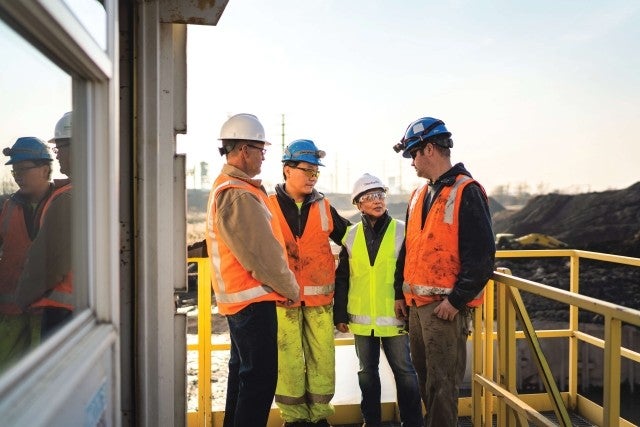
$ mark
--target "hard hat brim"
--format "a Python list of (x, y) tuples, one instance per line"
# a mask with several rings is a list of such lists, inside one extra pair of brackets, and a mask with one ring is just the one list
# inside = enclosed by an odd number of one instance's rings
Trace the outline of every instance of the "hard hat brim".
[(266, 146), (270, 146), (272, 145), (270, 142), (261, 140), (248, 139), (244, 139), (224, 138), (218, 138), (219, 141), (234, 141), (238, 142), (243, 141), (248, 141), (253, 142), (262, 143)]

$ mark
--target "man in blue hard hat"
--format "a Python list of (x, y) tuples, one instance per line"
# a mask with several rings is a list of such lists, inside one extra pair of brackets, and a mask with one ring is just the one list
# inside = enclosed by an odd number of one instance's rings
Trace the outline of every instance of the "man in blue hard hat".
[[(76, 302), (73, 293), (73, 275), (71, 267), (71, 236), (72, 232), (71, 215), (71, 206), (72, 186), (70, 179), (55, 180), (52, 193), (44, 205), (40, 231), (30, 248), (28, 258), (16, 292), (16, 303), (30, 311), (42, 313), (41, 339), (45, 339), (65, 323), (72, 317)], [(71, 177), (70, 153), (72, 138), (72, 112), (67, 112), (57, 122), (54, 129), (54, 138), (50, 141), (56, 145), (53, 149), (59, 162), (61, 172)]]
[(0, 370), (2, 370), (39, 342), (41, 317), (39, 313), (28, 312), (13, 302), (19, 278), (23, 271), (29, 250), (40, 229), (41, 219), (46, 202), (53, 192), (53, 185), (50, 181), (52, 170), (52, 155), (44, 142), (36, 137), (21, 137), (10, 147), (4, 149), (2, 153), (10, 158), (5, 164), (12, 167), (12, 174), (19, 189), (6, 200), (0, 214), (0, 245), (1, 249), (0, 264)]
[(350, 222), (340, 216), (325, 196), (314, 188), (317, 182), (325, 153), (317, 148), (313, 141), (306, 139), (292, 141), (286, 148), (282, 159), (284, 183), (276, 185), (276, 194), (270, 195), (285, 239), (289, 264), (300, 287), (300, 301), (290, 306), (278, 305), (278, 381), (275, 400), (286, 426), (329, 426), (327, 418), (335, 412), (330, 402), (335, 392), (335, 357), (332, 303), (335, 283), (335, 259), (330, 246), (330, 239), (339, 245)]
[(483, 302), (483, 290), (493, 271), (495, 255), (495, 247), (487, 196), (482, 186), (471, 176), (462, 163), (451, 165), (452, 136), (441, 120), (429, 117), (423, 117), (411, 123), (406, 130), (402, 140), (393, 147), (406, 158), (410, 158), (418, 176), (427, 179), (427, 183), (413, 192), (408, 206), (405, 241), (397, 260), (395, 283), (397, 317), (406, 317), (409, 308), (409, 335), (411, 356), (418, 376), (420, 390), (426, 412), (425, 427), (457, 426), (459, 389), (466, 367), (466, 345), (472, 310)]

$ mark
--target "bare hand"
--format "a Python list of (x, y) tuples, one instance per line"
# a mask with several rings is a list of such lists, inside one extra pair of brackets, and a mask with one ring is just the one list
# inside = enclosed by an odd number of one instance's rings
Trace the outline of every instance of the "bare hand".
[(337, 324), (336, 325), (336, 329), (342, 333), (347, 333), (349, 332), (349, 328), (347, 324), (345, 323), (339, 323)]
[(400, 320), (407, 320), (407, 308), (405, 300), (396, 300), (394, 304), (394, 310), (396, 318)]
[(438, 306), (436, 306), (433, 312), (437, 317), (443, 320), (453, 321), (459, 310), (452, 306), (446, 297)]

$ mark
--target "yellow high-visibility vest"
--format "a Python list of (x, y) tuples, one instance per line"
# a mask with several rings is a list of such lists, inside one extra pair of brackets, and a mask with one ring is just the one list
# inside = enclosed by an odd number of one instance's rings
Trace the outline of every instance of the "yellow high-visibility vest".
[(383, 237), (373, 266), (370, 265), (369, 257), (362, 223), (357, 223), (349, 228), (343, 239), (343, 244), (347, 250), (349, 258), (350, 280), (347, 308), (349, 319), (349, 328), (354, 334), (370, 336), (373, 332), (374, 336), (383, 337), (395, 336), (405, 333), (404, 322), (396, 319), (394, 311), (395, 295), (393, 286), (396, 261), (404, 238), (404, 222), (392, 219)]

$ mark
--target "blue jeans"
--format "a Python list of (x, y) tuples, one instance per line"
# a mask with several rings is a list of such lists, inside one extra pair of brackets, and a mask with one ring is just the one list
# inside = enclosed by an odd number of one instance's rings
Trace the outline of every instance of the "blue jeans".
[(270, 301), (254, 303), (235, 314), (227, 316), (231, 341), (231, 346), (224, 423), (224, 427), (235, 427), (266, 426), (274, 396), (277, 380), (277, 323), (275, 302)]
[(354, 335), (356, 351), (359, 360), (360, 368), (358, 374), (359, 384), (362, 395), (361, 409), (364, 420), (367, 424), (375, 425), (381, 423), (381, 386), (379, 372), (380, 342), (395, 378), (398, 406), (403, 427), (421, 427), (423, 423), (422, 409), (416, 373), (410, 358), (408, 336), (405, 334), (391, 337), (378, 337)]

